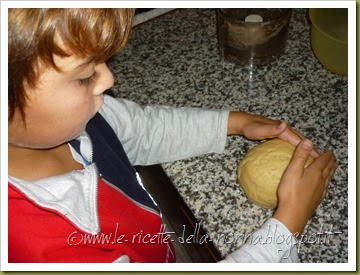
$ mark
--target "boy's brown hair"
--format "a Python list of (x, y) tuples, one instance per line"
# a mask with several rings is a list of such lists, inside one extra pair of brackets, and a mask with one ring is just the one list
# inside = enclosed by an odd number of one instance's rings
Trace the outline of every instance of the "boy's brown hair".
[(132, 25), (133, 9), (76, 9), (71, 8), (67, 9), (9, 9), (8, 26), (8, 71), (8, 96), (9, 122), (13, 119), (17, 107), (24, 121), (25, 119), (26, 94), (24, 84), (34, 89), (40, 72), (40, 66), (49, 66), (59, 71), (54, 61), (54, 54), (65, 57), (72, 55), (91, 61), (98, 62), (105, 61), (123, 48), (128, 38)]

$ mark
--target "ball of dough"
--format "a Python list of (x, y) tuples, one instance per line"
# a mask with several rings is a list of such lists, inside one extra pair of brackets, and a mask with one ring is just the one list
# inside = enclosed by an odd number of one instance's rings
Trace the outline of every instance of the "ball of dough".
[[(240, 163), (238, 167), (238, 180), (248, 199), (260, 207), (269, 208), (275, 208), (277, 205), (277, 189), (283, 173), (289, 162), (296, 147), (289, 143), (278, 139), (272, 139), (272, 140), (262, 143), (251, 149)], [(310, 157), (306, 165), (307, 166), (314, 160)]]

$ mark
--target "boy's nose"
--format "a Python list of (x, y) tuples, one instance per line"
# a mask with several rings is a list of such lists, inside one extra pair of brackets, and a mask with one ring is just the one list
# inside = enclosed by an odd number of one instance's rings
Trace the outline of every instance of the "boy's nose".
[(99, 74), (99, 78), (97, 80), (96, 86), (94, 87), (93, 94), (95, 95), (99, 95), (101, 94), (112, 87), (114, 83), (114, 79), (113, 75), (105, 63), (100, 63), (95, 66), (95, 71)]

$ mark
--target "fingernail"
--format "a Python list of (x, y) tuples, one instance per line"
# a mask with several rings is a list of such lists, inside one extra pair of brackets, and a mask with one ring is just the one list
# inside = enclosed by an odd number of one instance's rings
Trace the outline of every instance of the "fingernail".
[(304, 149), (308, 150), (312, 150), (312, 148), (313, 146), (311, 141), (306, 139), (305, 141), (304, 139), (302, 145)]

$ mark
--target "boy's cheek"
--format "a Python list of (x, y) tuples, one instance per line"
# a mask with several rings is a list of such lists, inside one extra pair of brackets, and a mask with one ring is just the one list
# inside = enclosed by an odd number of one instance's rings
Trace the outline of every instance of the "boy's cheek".
[(95, 106), (94, 115), (100, 110), (104, 102), (104, 96), (102, 95), (98, 96), (97, 96), (95, 103)]

